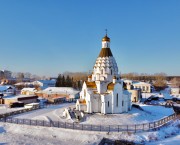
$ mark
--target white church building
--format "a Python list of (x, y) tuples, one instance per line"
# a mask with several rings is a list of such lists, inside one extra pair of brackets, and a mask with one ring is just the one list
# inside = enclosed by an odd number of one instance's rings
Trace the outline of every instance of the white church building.
[(124, 90), (123, 87), (123, 80), (121, 80), (120, 76), (118, 73), (118, 69), (117, 64), (114, 58), (110, 48), (110, 38), (106, 35), (102, 40), (102, 48), (100, 53), (95, 63), (93, 70), (92, 75), (88, 76), (88, 80), (84, 82), (82, 89), (80, 93), (80, 99), (77, 100), (76, 105), (76, 109), (80, 111), (84, 111), (88, 113), (100, 113), (104, 114), (113, 113), (121, 113), (126, 112), (131, 109), (131, 94)]

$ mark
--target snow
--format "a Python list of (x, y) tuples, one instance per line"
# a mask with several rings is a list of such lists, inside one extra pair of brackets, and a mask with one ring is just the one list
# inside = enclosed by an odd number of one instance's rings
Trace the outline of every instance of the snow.
[(8, 106), (6, 105), (2, 105), (1, 103), (0, 108), (0, 114), (5, 114), (3, 113), (11, 112), (24, 109), (24, 107), (12, 108), (8, 108)]
[(171, 108), (166, 108), (162, 106), (157, 106), (143, 105), (142, 108), (146, 111), (142, 111), (136, 108), (132, 108), (132, 110), (127, 113), (119, 114), (109, 114), (105, 115), (97, 114), (90, 115), (87, 117), (85, 122), (81, 122), (84, 124), (88, 124), (105, 125), (124, 125), (139, 124), (151, 122), (158, 120), (159, 120), (170, 115), (174, 113), (173, 109)]
[(147, 143), (147, 145), (171, 145), (169, 144), (174, 145), (179, 145), (180, 138), (180, 134), (175, 136), (174, 137), (162, 140), (155, 142)]
[(162, 128), (160, 130), (148, 132), (135, 133), (116, 132), (112, 132), (108, 133), (104, 132), (82, 131), (66, 129), (59, 128), (45, 127), (31, 126), (25, 125), (4, 123), (0, 123), (0, 144), (10, 144), (17, 145), (21, 144), (38, 145), (42, 145), (46, 144), (53, 145), (55, 144), (62, 145), (66, 144), (71, 145), (77, 144), (80, 145), (90, 145), (95, 144), (93, 145), (99, 144), (99, 143), (103, 137), (108, 138), (114, 140), (124, 140), (133, 141), (137, 143), (142, 143), (150, 145), (164, 144), (166, 145), (170, 144), (175, 145), (179, 143), (180, 135), (180, 131), (179, 127), (180, 125), (180, 121), (177, 120), (169, 125)]
[(76, 94), (80, 92), (71, 87), (49, 87), (45, 89), (41, 92), (46, 93), (56, 93), (69, 94)]
[[(85, 114), (86, 117), (85, 118), (83, 122), (81, 122), (81, 124), (85, 124), (102, 125), (120, 125), (133, 124), (137, 124), (146, 123), (161, 119), (174, 113), (174, 112), (172, 108), (166, 108), (162, 106), (154, 106), (142, 105), (142, 108), (146, 111), (142, 111), (136, 108), (132, 108), (132, 110), (127, 113), (117, 114), (111, 114), (103, 115), (99, 113), (93, 114)], [(48, 120), (57, 121), (73, 123), (73, 120), (64, 118), (63, 116), (63, 112), (65, 108), (70, 107), (72, 108), (76, 106), (75, 105), (74, 103), (64, 103), (66, 104), (52, 105), (51, 105), (45, 108), (21, 114), (14, 116), (16, 118), (28, 119), (39, 120)]]
[(15, 99), (27, 97), (34, 97), (36, 95), (15, 95), (11, 96), (7, 96), (3, 97), (5, 99)]
[(16, 118), (19, 118), (36, 120), (40, 120), (51, 121), (49, 120), (55, 121), (72, 122), (72, 120), (68, 120), (62, 117), (63, 116), (63, 112), (65, 108), (70, 107), (74, 107), (75, 105), (75, 103), (63, 103), (65, 104), (54, 105), (50, 105), (45, 108), (37, 110), (36, 110), (29, 112), (13, 116)]

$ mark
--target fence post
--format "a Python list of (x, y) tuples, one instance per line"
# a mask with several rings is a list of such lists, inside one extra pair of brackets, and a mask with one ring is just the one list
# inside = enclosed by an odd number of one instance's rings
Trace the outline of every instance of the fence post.
[(31, 124), (31, 118), (30, 120), (30, 126)]
[(110, 131), (110, 124), (109, 126), (109, 133)]
[(100, 126), (100, 132), (101, 130), (101, 124)]
[(73, 130), (74, 128), (74, 121), (73, 123)]
[(83, 123), (82, 125), (82, 131), (83, 129)]
[(66, 127), (66, 121), (65, 123), (65, 129)]
[(92, 123), (91, 125), (91, 132), (92, 130)]
[(135, 125), (135, 134), (136, 132), (136, 123)]
[(155, 121), (154, 123), (154, 130), (155, 128)]
[(149, 132), (150, 130), (150, 122), (149, 124)]
[(128, 131), (128, 124), (127, 126), (127, 133)]
[(44, 125), (44, 119), (43, 121), (43, 127)]
[(119, 124), (118, 126), (118, 133), (119, 131)]

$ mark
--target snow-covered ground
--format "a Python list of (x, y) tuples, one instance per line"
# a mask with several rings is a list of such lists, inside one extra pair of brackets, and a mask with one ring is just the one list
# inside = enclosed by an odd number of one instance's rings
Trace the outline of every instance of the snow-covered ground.
[(173, 109), (171, 108), (166, 108), (162, 106), (158, 106), (142, 105), (141, 107), (146, 111), (142, 111), (136, 108), (132, 108), (132, 110), (127, 113), (119, 114), (110, 114), (104, 115), (98, 114), (88, 115), (88, 116), (83, 124), (94, 124), (103, 125), (101, 124), (110, 125), (119, 125), (134, 124), (138, 124), (150, 122), (155, 121), (168, 116), (174, 113)]
[(72, 120), (68, 120), (64, 118), (63, 117), (63, 112), (65, 108), (70, 107), (75, 107), (75, 103), (63, 103), (65, 104), (51, 105), (50, 105), (42, 109), (40, 109), (36, 110), (21, 114), (13, 116), (16, 118), (31, 119), (36, 120), (40, 120), (51, 121), (49, 120), (56, 121), (60, 121), (73, 122)]
[(180, 121), (177, 120), (169, 125), (169, 126), (164, 127), (157, 131), (156, 131), (137, 133), (136, 134), (132, 133), (110, 132), (111, 133), (101, 132), (85, 131), (81, 131), (66, 129), (47, 127), (43, 127), (33, 126), (14, 124), (4, 123), (0, 123), (0, 144), (15, 145), (25, 145), (23, 144), (30, 145), (67, 145), (65, 144), (72, 145), (76, 145), (74, 144), (83, 145), (90, 145), (94, 144), (95, 145), (99, 143), (103, 137), (108, 138), (114, 140), (125, 140), (132, 141), (138, 143), (142, 143), (152, 145), (158, 145), (156, 144), (167, 145), (169, 144), (174, 145), (179, 145), (180, 133)]
[[(170, 115), (174, 113), (173, 109), (171, 108), (166, 108), (162, 106), (157, 106), (141, 105), (142, 107), (145, 111), (142, 111), (136, 108), (132, 108), (132, 110), (127, 113), (117, 114), (111, 114), (103, 115), (99, 113), (95, 114), (88, 114), (84, 115), (86, 116), (83, 122), (81, 122), (81, 124), (85, 124), (104, 125), (117, 125), (136, 124), (145, 123), (154, 121)], [(67, 119), (63, 117), (63, 112), (66, 107), (75, 107), (75, 104), (73, 103), (65, 103), (67, 104), (52, 105), (46, 108), (32, 111), (14, 116), (15, 118), (30, 119), (36, 120), (40, 120), (51, 121), (49, 120), (56, 121), (69, 122), (73, 122), (71, 119), (67, 120)]]

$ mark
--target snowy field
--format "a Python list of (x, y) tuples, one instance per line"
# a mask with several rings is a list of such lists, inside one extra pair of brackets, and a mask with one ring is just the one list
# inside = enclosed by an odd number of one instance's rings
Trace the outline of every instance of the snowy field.
[(47, 127), (30, 126), (26, 125), (4, 123), (0, 123), (0, 144), (5, 145), (39, 145), (77, 145), (75, 144), (82, 145), (96, 145), (100, 142), (103, 137), (108, 138), (114, 140), (125, 140), (132, 141), (137, 143), (141, 143), (149, 145), (179, 145), (180, 137), (180, 121), (175, 121), (168, 126), (164, 127), (157, 131), (139, 133), (133, 134), (135, 133), (122, 133), (112, 132), (108, 133), (104, 132), (82, 131), (81, 131), (66, 129)]
[[(113, 114), (101, 115), (100, 113), (94, 114), (86, 114), (86, 116), (83, 122), (81, 122), (81, 124), (85, 124), (104, 125), (118, 125), (135, 124), (151, 122), (162, 118), (170, 115), (174, 113), (173, 109), (171, 108), (166, 108), (162, 106), (157, 106), (141, 105), (141, 107), (146, 111), (142, 111), (136, 108), (132, 108), (132, 110), (127, 113), (117, 114)], [(54, 121), (69, 122), (73, 122), (71, 119), (67, 120), (67, 119), (63, 117), (63, 112), (65, 108), (70, 107), (75, 107), (75, 104), (73, 103), (64, 103), (66, 104), (52, 105), (46, 108), (32, 111), (14, 116), (15, 118), (30, 119), (37, 120)]]

